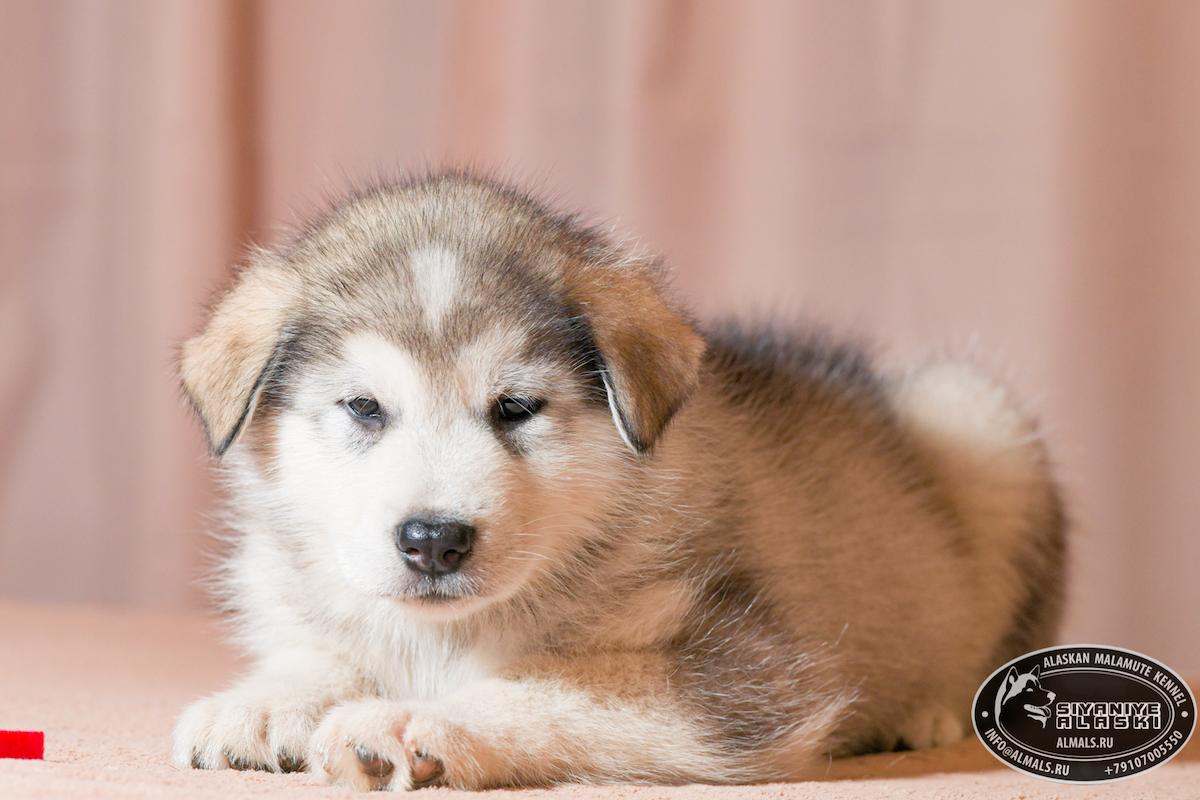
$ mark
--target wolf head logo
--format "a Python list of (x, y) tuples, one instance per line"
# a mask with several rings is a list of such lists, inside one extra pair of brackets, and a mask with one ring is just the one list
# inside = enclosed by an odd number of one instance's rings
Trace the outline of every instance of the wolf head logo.
[(1056, 696), (1054, 692), (1043, 689), (1040, 680), (1040, 664), (1027, 673), (1018, 673), (1015, 667), (1010, 668), (997, 693), (994, 707), (996, 719), (1016, 720), (1021, 715), (1037, 722), (1044, 728), (1052, 715), (1051, 704)]

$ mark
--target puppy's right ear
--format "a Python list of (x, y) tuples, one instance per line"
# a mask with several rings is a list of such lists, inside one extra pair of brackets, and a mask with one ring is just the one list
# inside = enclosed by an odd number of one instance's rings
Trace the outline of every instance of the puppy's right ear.
[(184, 389), (204, 428), (213, 454), (219, 458), (228, 450), (248, 424), (264, 384), (282, 353), (288, 319), (299, 295), (299, 277), (287, 266), (261, 254), (238, 278), (216, 305), (203, 331), (185, 342), (182, 348), (179, 369)]

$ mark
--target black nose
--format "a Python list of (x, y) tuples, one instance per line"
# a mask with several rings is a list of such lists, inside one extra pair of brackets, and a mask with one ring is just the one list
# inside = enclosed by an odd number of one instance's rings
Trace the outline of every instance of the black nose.
[(434, 576), (451, 573), (458, 570), (470, 551), (475, 531), (473, 527), (465, 523), (450, 521), (436, 521), (414, 518), (403, 522), (395, 531), (397, 546), (409, 567), (425, 575)]

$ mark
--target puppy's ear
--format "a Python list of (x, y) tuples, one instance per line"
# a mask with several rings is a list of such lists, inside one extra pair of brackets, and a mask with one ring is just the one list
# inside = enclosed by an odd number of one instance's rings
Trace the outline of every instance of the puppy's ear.
[(568, 272), (571, 294), (586, 316), (602, 363), (600, 367), (613, 419), (625, 443), (636, 453), (649, 452), (677, 410), (681, 407), (697, 386), (705, 343), (682, 313), (673, 308), (664, 297), (654, 266), (632, 259), (618, 263), (601, 265), (583, 264)]
[(239, 275), (235, 283), (216, 304), (203, 331), (185, 342), (182, 348), (179, 367), (183, 387), (205, 430), (213, 454), (218, 457), (224, 454), (248, 424), (264, 384), (282, 353), (288, 316), (298, 296), (298, 278), (289, 268), (260, 255), (253, 264)]

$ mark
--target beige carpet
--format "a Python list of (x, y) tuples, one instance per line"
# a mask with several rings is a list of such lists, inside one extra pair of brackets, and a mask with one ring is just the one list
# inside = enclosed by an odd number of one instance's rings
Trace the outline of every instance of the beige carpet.
[[(46, 761), (0, 760), (0, 798), (158, 798), (167, 796), (224, 800), (275, 795), (302, 798), (349, 797), (350, 793), (316, 784), (310, 776), (180, 770), (167, 763), (169, 736), (175, 717), (189, 700), (225, 685), (238, 666), (236, 658), (222, 645), (218, 625), (203, 618), (89, 609), (0, 605), (0, 729), (45, 730)], [(679, 799), (820, 798), (827, 800), (874, 797), (927, 798), (1200, 798), (1200, 748), (1194, 743), (1169, 765), (1123, 783), (1095, 786), (1065, 786), (1027, 777), (1001, 766), (973, 738), (954, 747), (920, 753), (886, 754), (832, 763), (825, 781), (743, 787), (564, 787), (552, 790), (491, 793), (504, 800), (579, 798)], [(429, 788), (417, 796), (446, 800), (461, 793)]]

